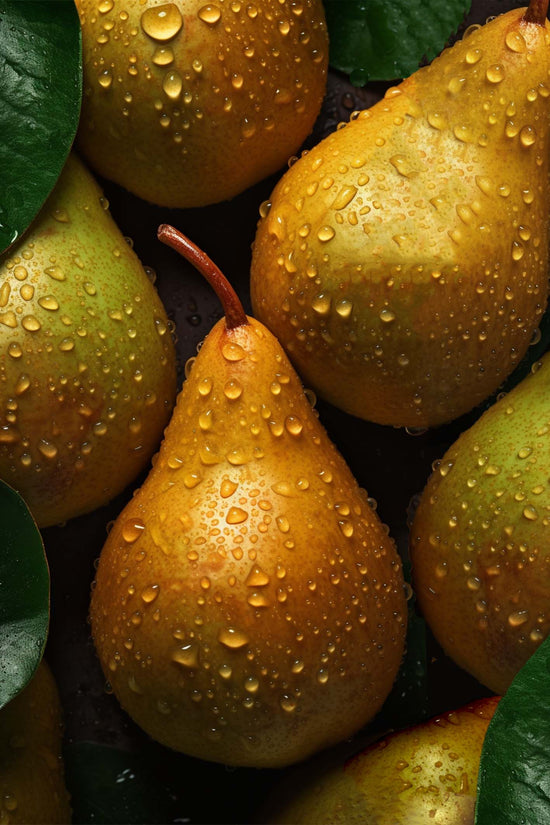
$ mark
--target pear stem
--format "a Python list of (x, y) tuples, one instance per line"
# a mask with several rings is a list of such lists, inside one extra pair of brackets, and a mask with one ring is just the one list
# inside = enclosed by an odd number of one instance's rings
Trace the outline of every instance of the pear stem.
[(525, 13), (523, 18), (525, 22), (544, 26), (547, 17), (549, 2), (549, 0), (530, 0), (529, 5)]
[(159, 240), (179, 253), (199, 271), (213, 288), (222, 305), (225, 317), (226, 328), (230, 330), (249, 323), (241, 302), (237, 294), (225, 276), (212, 260), (200, 249), (182, 233), (169, 224), (161, 224), (156, 232)]

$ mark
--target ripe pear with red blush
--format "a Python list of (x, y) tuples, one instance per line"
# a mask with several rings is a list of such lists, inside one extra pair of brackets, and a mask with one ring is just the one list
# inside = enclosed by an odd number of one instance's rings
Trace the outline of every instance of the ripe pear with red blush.
[(481, 752), (487, 729), (499, 702), (499, 697), (488, 697), (435, 717), (430, 720), (391, 734), (371, 745), (342, 764), (337, 764), (316, 777), (313, 773), (308, 781), (289, 793), (289, 798), (276, 801), (276, 811), (265, 821), (279, 825), (424, 825), (433, 822), (443, 825), (473, 825)]
[(256, 320), (246, 316), (234, 291), (214, 264), (174, 228), (162, 225), (158, 237), (190, 258), (213, 284), (226, 313), (207, 336), (184, 383), (159, 452), (147, 479), (115, 521), (100, 556), (90, 610), (93, 639), (105, 674), (122, 706), (149, 735), (169, 747), (209, 761), (254, 767), (279, 767), (295, 762), (352, 734), (376, 714), (390, 691), (403, 655), (407, 607), (401, 563), (392, 539), (320, 423), (297, 376), (276, 339)]
[(517, 8), (471, 31), (434, 61), (388, 91), (383, 99), (325, 138), (290, 167), (265, 203), (255, 237), (251, 276), (252, 303), (256, 316), (277, 336), (304, 381), (332, 404), (358, 417), (386, 425), (417, 428), (438, 426), (468, 412), (495, 391), (525, 354), (547, 304), (548, 279), (550, 24), (546, 19), (548, 0), (533, 0), (528, 8)]

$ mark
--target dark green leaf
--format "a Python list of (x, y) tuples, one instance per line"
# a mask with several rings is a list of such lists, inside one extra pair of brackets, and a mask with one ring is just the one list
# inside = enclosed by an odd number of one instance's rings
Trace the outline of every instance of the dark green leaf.
[(42, 657), (47, 637), (49, 622), (49, 572), (41, 535), (25, 503), (18, 493), (0, 480), (0, 630), (0, 709), (27, 684), (34, 673)]
[(482, 752), (478, 784), (478, 794), (475, 825), (539, 825), (550, 822), (550, 639), (546, 639), (520, 671), (499, 704), (487, 732)]
[(82, 90), (81, 45), (81, 29), (73, 0), (28, 0), (22, 3), (15, 0), (0, 0), (0, 162), (0, 252), (6, 249), (27, 229), (55, 184), (73, 142), (78, 122)]
[(388, 81), (406, 77), (417, 69), (423, 59), (431, 60), (442, 51), (448, 40), (456, 31), (470, 7), (472, 0), (324, 0), (330, 41), (330, 62), (333, 67), (350, 75), (352, 83), (363, 86), (367, 81), (381, 80)]

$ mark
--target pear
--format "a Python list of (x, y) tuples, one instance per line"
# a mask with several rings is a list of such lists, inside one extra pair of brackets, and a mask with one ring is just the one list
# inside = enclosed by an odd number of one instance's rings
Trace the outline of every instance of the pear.
[(344, 763), (335, 765), (318, 777), (312, 776), (303, 787), (297, 786), (289, 800), (279, 802), (276, 812), (266, 820), (281, 825), (424, 825), (433, 821), (441, 825), (474, 825), (474, 812), (481, 751), (488, 726), (499, 702), (499, 697), (487, 697), (414, 726), (391, 734), (366, 748)]
[(328, 40), (322, 0), (257, 0), (253, 3), (230, 0), (177, 0), (165, 3), (152, 0), (76, 0), (82, 27), (84, 94), (78, 140), (79, 148), (95, 171), (146, 200), (167, 207), (197, 207), (229, 199), (282, 168), (310, 133), (321, 107), (327, 80)]
[(65, 784), (62, 754), (62, 712), (56, 683), (47, 663), (43, 659), (32, 679), (20, 693), (0, 710), (0, 822), (6, 825), (15, 825), (19, 823), (45, 825), (51, 823), (60, 823), (67, 825), (71, 822), (71, 808), (69, 795)]
[(387, 92), (384, 98), (324, 139), (288, 169), (263, 207), (255, 238), (251, 274), (252, 303), (255, 315), (277, 336), (304, 381), (329, 402), (351, 414), (380, 424), (416, 428), (432, 427), (454, 419), (473, 408), (496, 389), (524, 355), (546, 305), (548, 274), (548, 108), (550, 57), (550, 24), (545, 21), (547, 1), (532, 0), (530, 8), (513, 10), (472, 31), (436, 59)]
[(75, 154), (69, 157), (55, 188), (26, 235), (0, 259), (0, 476), (24, 497), (39, 527), (58, 523), (101, 506), (123, 490), (149, 462), (160, 441), (176, 396), (175, 350), (165, 310), (153, 284), (111, 216), (99, 186)]
[(549, 470), (550, 463), (550, 353), (535, 365), (535, 371), (491, 407), (469, 429), (462, 433), (437, 464), (423, 491), (411, 525), (410, 548), (417, 602), (434, 634), (448, 656), (494, 692), (504, 693), (515, 675), (550, 631), (548, 604), (550, 597), (550, 548), (547, 535), (550, 518)]
[(214, 264), (173, 227), (163, 225), (158, 236), (193, 261), (214, 286), (226, 313), (208, 334), (185, 381), (152, 470), (112, 526), (100, 556), (90, 610), (92, 635), (104, 673), (121, 705), (148, 734), (170, 748), (214, 762), (255, 767), (278, 767), (295, 762), (350, 735), (373, 717), (389, 693), (403, 655), (406, 609), (401, 562), (390, 536), (316, 416), (298, 378), (276, 339), (255, 319), (247, 317), (234, 291)]

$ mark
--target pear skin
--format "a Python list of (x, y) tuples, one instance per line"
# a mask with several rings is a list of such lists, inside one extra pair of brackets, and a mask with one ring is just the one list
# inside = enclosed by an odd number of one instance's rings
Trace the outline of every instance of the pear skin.
[(547, 533), (550, 515), (550, 491), (548, 479), (550, 463), (550, 354), (535, 365), (535, 371), (486, 411), (471, 428), (462, 433), (434, 469), (421, 496), (411, 527), (410, 546), (414, 585), (420, 609), (439, 643), (452, 659), (495, 693), (504, 693), (519, 670), (550, 631), (548, 608), (550, 596), (550, 552)]
[(145, 270), (113, 220), (99, 186), (76, 155), (71, 155), (52, 194), (24, 237), (0, 259), (0, 476), (24, 497), (39, 527), (59, 523), (105, 504), (127, 486), (149, 462), (162, 437), (176, 397), (175, 349), (164, 307)]
[(304, 382), (332, 404), (356, 416), (382, 424), (414, 428), (437, 426), (471, 410), (497, 388), (526, 352), (546, 305), (548, 274), (548, 106), (550, 58), (550, 24), (545, 19), (547, 4), (533, 2), (529, 12), (523, 8), (511, 11), (478, 28), (387, 93), (379, 103), (359, 113), (295, 162), (276, 185), (257, 227), (250, 275), (253, 311), (282, 344)]
[(77, 141), (81, 151), (95, 171), (146, 200), (165, 207), (197, 207), (229, 199), (282, 168), (310, 134), (321, 107), (327, 80), (328, 40), (322, 0), (256, 0), (255, 4), (217, 0), (212, 5), (201, 0), (178, 0), (168, 3), (139, 0), (100, 3), (95, 0), (76, 0), (82, 28), (84, 85), (82, 113)]
[(498, 704), (499, 697), (488, 697), (406, 729), (394, 733), (368, 747), (343, 764), (333, 768), (296, 791), (287, 802), (279, 800), (278, 811), (266, 821), (280, 825), (426, 825), (431, 822), (447, 825), (474, 825), (474, 815), (480, 759), (485, 734)]
[(226, 318), (219, 321), (207, 336), (184, 383), (153, 469), (114, 523), (100, 556), (90, 609), (92, 635), (105, 674), (122, 706), (147, 733), (170, 748), (210, 761), (255, 767), (281, 767), (350, 736), (376, 714), (390, 691), (403, 655), (406, 609), (401, 563), (391, 538), (317, 418), (299, 379), (277, 341), (262, 324), (225, 304)]
[(29, 683), (19, 694), (0, 710), (0, 822), (10, 825), (25, 824), (49, 825), (55, 823), (67, 825), (71, 822), (71, 808), (69, 795), (65, 785), (62, 751), (62, 713), (56, 684), (48, 665), (43, 660)]

